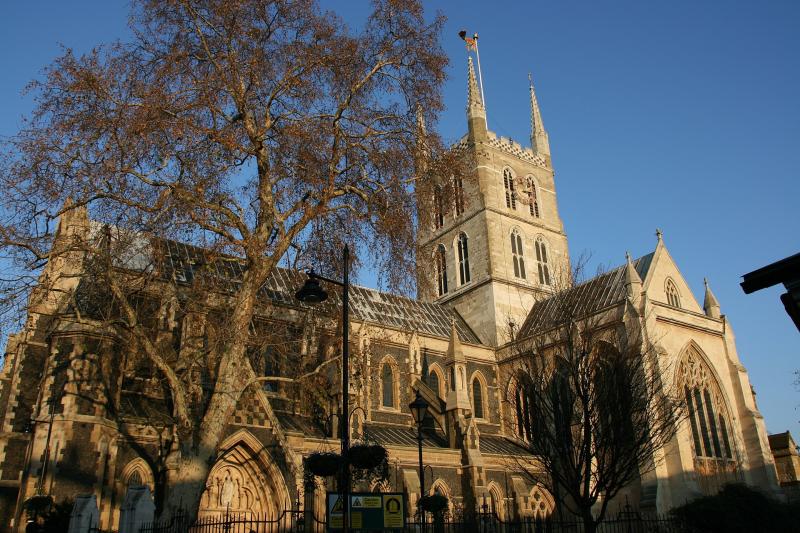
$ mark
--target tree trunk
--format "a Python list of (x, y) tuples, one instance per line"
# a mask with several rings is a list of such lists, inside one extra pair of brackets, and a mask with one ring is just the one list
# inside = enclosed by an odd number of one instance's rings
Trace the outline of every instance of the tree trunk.
[(597, 529), (597, 524), (594, 518), (592, 512), (590, 508), (582, 510), (583, 533), (595, 533)]
[(191, 523), (196, 519), (202, 495), (205, 489), (208, 476), (211, 466), (208, 459), (197, 454), (183, 454), (174, 465), (169, 465), (167, 474), (166, 495), (161, 513), (161, 519), (170, 519), (181, 513)]

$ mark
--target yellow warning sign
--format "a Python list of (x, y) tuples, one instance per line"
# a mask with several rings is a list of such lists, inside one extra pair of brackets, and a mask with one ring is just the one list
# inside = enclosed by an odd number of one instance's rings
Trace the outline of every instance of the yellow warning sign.
[(403, 528), (403, 509), (401, 496), (397, 495), (383, 495), (383, 502), (384, 528)]
[(350, 527), (355, 529), (359, 529), (363, 528), (363, 524), (362, 513), (360, 512), (352, 511), (350, 517)]
[(344, 512), (343, 511), (343, 509), (342, 498), (337, 497), (331, 509), (331, 512), (338, 513)]
[(361, 508), (380, 509), (382, 506), (382, 500), (381, 496), (360, 496), (358, 497), (354, 497), (351, 504), (352, 508)]

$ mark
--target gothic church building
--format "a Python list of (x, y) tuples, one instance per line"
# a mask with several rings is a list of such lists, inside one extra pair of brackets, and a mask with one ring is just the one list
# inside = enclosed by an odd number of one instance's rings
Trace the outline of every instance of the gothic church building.
[[(541, 305), (552, 295), (560, 273), (570, 268), (567, 238), (559, 211), (549, 142), (532, 85), (530, 89), (531, 146), (524, 147), (487, 129), (486, 114), (470, 59), (468, 75), (467, 132), (458, 144), (475, 161), (472, 175), (454, 178), (452, 199), (435, 201), (433, 224), (418, 233), (419, 259), (432, 267), (421, 268), (418, 300), (358, 287), (351, 289), (351, 343), (356, 370), (352, 370), (353, 438), (378, 442), (389, 450), (390, 476), (384, 486), (357, 488), (406, 492), (411, 517), (421, 490), (448, 495), (452, 512), (486, 502), (501, 519), (551, 514), (556, 503), (548, 490), (514, 471), (515, 461), (530, 461), (515, 394), (514, 370), (505, 357)], [(145, 485), (153, 489), (158, 478), (151, 455), (161, 454), (159, 429), (147, 422), (147, 377), (126, 375), (125, 349), (94, 320), (55, 294), (46, 307), (30, 309), (24, 329), (8, 337), (0, 386), (0, 529), (22, 530), (25, 520), (23, 503), (34, 494), (52, 494), (57, 501), (81, 494), (95, 495), (103, 531), (119, 528), (120, 508), (129, 487)], [(699, 495), (716, 492), (723, 482), (737, 480), (773, 492), (778, 485), (763, 418), (757, 407), (747, 373), (738, 356), (733, 331), (707, 283), (701, 302), (691, 291), (660, 234), (653, 250), (568, 290), (581, 291), (596, 309), (617, 309), (655, 341), (663, 379), (685, 393), (691, 415), (681, 422), (674, 440), (654, 460), (656, 467), (625, 495), (641, 510), (663, 512)], [(324, 516), (323, 488), (306, 490), (301, 459), (314, 451), (338, 449), (338, 439), (290, 396), (288, 387), (266, 384), (244, 393), (229, 423), (201, 503), (200, 516), (231, 511), (275, 515), (288, 506), (302, 507), (310, 524)], [(312, 340), (296, 348), (330, 358), (336, 344), (336, 313), (310, 324), (293, 295), (303, 282), (302, 274), (278, 269), (271, 280), (264, 307), (284, 317), (298, 335)], [(86, 399), (101, 393), (91, 385), (98, 359), (118, 357), (122, 384), (115, 397), (103, 400), (116, 406), (113, 413)], [(418, 390), (428, 402), (434, 423), (424, 439), (425, 487), (419, 486), (416, 429), (408, 407)], [(90, 233), (94, 223), (78, 208), (61, 217), (59, 235)], [(192, 247), (170, 242), (169, 255), (177, 271), (192, 262)], [(164, 320), (164, 328), (192, 328), (192, 322)], [(76, 282), (64, 293), (81, 290)]]

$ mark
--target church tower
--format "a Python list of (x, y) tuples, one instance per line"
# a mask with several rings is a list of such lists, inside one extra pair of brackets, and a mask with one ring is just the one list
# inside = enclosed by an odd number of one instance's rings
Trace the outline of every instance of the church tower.
[(549, 143), (532, 82), (529, 87), (530, 95), (531, 147), (524, 147), (511, 139), (498, 136), (487, 128), (485, 107), (470, 58), (468, 64), (467, 134), (457, 143), (470, 163), (467, 175), (452, 177), (453, 182), (441, 188), (453, 191), (450, 199), (433, 198), (432, 223), (418, 229), (419, 277), (420, 299), (453, 306), (485, 344), (499, 346), (509, 341), (515, 329), (519, 327), (538, 296), (549, 294), (554, 286), (561, 284), (569, 267), (567, 240), (558, 211)]

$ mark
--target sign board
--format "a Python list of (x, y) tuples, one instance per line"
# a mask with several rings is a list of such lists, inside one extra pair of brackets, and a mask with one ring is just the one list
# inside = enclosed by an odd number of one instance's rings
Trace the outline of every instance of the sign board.
[[(351, 529), (359, 529), (381, 531), (402, 530), (405, 526), (405, 512), (404, 497), (402, 493), (352, 493), (350, 497), (350, 505), (349, 520)], [(343, 529), (343, 502), (340, 494), (328, 491), (326, 501), (327, 531), (335, 531)]]

